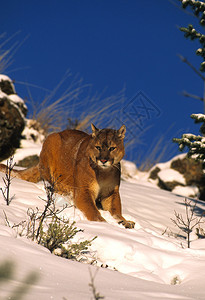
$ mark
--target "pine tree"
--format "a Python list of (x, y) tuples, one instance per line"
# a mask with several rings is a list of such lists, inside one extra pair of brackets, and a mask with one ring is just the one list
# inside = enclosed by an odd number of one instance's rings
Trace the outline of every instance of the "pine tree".
[[(179, 143), (179, 149), (182, 150), (186, 147), (188, 148), (188, 157), (195, 158), (193, 159), (199, 160), (203, 163), (203, 167), (205, 170), (205, 136), (204, 138), (205, 132), (205, 114), (192, 114), (191, 116), (195, 121), (195, 123), (203, 123), (200, 129), (202, 136), (200, 135), (197, 136), (193, 134), (183, 134), (181, 138), (176, 138), (172, 141)], [(197, 31), (192, 25), (188, 25), (187, 29), (184, 27), (180, 28), (186, 38), (190, 38), (192, 40), (198, 40), (201, 46), (201, 47), (196, 50), (196, 54), (201, 56), (203, 60), (201, 64), (200, 71), (205, 73), (205, 35)], [(194, 14), (199, 20), (201, 26), (205, 26), (205, 4), (203, 1), (187, 0), (180, 0), (184, 9), (190, 6)], [(204, 113), (205, 111), (205, 93), (202, 99), (204, 102)], [(199, 76), (205, 81), (205, 77), (201, 75)]]
[[(190, 38), (192, 40), (196, 40), (198, 39), (201, 45), (201, 47), (196, 50), (196, 54), (202, 57), (203, 58), (203, 62), (201, 64), (200, 71), (203, 72), (205, 71), (205, 61), (204, 63), (205, 57), (205, 35), (196, 31), (196, 29), (192, 26), (194, 25), (189, 24), (187, 28), (183, 27), (182, 27), (179, 29), (185, 33), (184, 35), (186, 38)], [(205, 21), (203, 18), (203, 22)]]
[[(204, 72), (205, 70), (205, 35), (199, 32), (197, 32), (193, 25), (190, 24), (186, 27), (181, 27), (180, 29), (183, 33), (184, 31), (184, 35), (186, 38), (190, 38), (190, 40), (199, 40), (201, 47), (196, 50), (196, 54), (202, 57), (203, 59), (203, 63), (202, 61), (200, 71)], [(180, 0), (182, 3), (182, 7), (185, 8), (189, 5), (192, 9), (193, 12), (195, 16), (199, 18), (200, 24), (200, 25), (205, 26), (205, 3), (201, 1), (189, 0)]]
[[(193, 134), (183, 134), (181, 138), (174, 138), (173, 141), (178, 143), (179, 144), (179, 148), (182, 152), (186, 146), (189, 150), (188, 151), (188, 157), (190, 157), (200, 161), (203, 163), (203, 167), (205, 170), (205, 137), (200, 135), (197, 136)], [(200, 129), (201, 132), (204, 136), (205, 132), (205, 115), (203, 114), (193, 114), (192, 113), (191, 118), (195, 119), (195, 123), (203, 123)]]
[[(205, 35), (202, 33), (196, 30), (192, 24), (190, 24), (186, 27), (181, 27), (180, 29), (183, 33), (184, 31), (184, 36), (192, 41), (198, 40), (197, 41), (199, 42), (200, 46), (197, 50), (196, 48), (196, 54), (201, 57), (203, 61), (201, 62), (200, 66), (200, 70), (199, 70), (192, 65), (188, 60), (181, 55), (179, 55), (182, 61), (186, 63), (203, 81), (204, 89), (203, 95), (204, 96), (200, 97), (197, 95), (193, 95), (189, 93), (185, 92), (184, 93), (185, 96), (189, 97), (203, 101), (204, 105), (204, 114), (205, 112), (205, 77), (203, 74), (205, 71)], [(192, 10), (193, 14), (197, 17), (202, 28), (204, 33), (205, 19), (205, 4), (203, 1), (187, 0), (179, 0), (182, 4), (182, 6), (185, 10), (188, 6)]]

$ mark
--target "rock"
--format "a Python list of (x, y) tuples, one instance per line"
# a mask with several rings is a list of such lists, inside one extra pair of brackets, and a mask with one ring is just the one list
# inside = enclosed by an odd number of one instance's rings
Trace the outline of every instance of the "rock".
[(158, 181), (158, 186), (162, 189), (169, 191), (172, 191), (175, 187), (180, 185), (179, 182), (175, 181), (164, 181), (159, 178)]
[(28, 156), (18, 162), (16, 165), (21, 167), (28, 168), (32, 167), (38, 164), (39, 160), (39, 156), (37, 155), (30, 155), (32, 156)]
[(149, 177), (149, 178), (154, 180), (158, 179), (158, 173), (160, 172), (160, 168), (156, 166), (157, 167), (153, 167), (150, 172)]
[(186, 155), (182, 154), (173, 159), (169, 162), (158, 164), (151, 169), (149, 176), (149, 180), (156, 182), (159, 187), (163, 189), (177, 193), (183, 195), (187, 197), (198, 197), (202, 200), (205, 200), (205, 175), (203, 172), (202, 163), (195, 160), (187, 157)]
[(202, 163), (193, 159), (185, 157), (186, 158), (180, 159), (179, 158), (177, 159), (172, 161), (170, 167), (175, 170), (177, 170), (181, 175), (182, 173), (186, 181), (186, 185), (200, 184), (201, 181), (204, 176), (203, 172)]
[(25, 124), (25, 117), (27, 110), (26, 106), (24, 102), (15, 92), (14, 86), (10, 78), (4, 75), (0, 75), (0, 161), (6, 159), (14, 153), (15, 149), (20, 146), (21, 134), (24, 128)]
[(178, 170), (179, 173), (183, 174), (184, 177), (186, 182), (186, 186), (196, 186), (198, 189), (199, 193), (199, 197), (201, 200), (205, 200), (205, 175), (203, 171), (203, 168), (202, 163), (193, 159), (185, 157), (186, 158), (181, 159), (173, 160), (171, 164), (171, 168)]
[(10, 79), (6, 76), (4, 74), (4, 77), (1, 77), (0, 86), (0, 90), (4, 93), (8, 95), (14, 94), (16, 93), (15, 90), (14, 86)]
[(182, 173), (181, 175), (177, 170), (173, 170), (172, 168), (167, 168), (169, 169), (160, 170), (157, 175), (159, 180), (158, 186), (164, 186), (163, 189), (165, 189), (169, 191), (172, 191), (177, 185), (184, 186), (186, 185), (186, 182), (184, 177)]

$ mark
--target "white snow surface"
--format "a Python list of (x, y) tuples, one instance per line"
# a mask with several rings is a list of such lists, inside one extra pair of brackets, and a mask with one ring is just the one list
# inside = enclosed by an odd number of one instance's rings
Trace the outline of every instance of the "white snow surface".
[(21, 98), (16, 94), (10, 94), (12, 95), (7, 95), (7, 96), (12, 102), (17, 104), (20, 103), (25, 105), (24, 100)]
[(8, 81), (12, 82), (12, 81), (7, 75), (1, 74), (0, 75), (0, 81)]
[[(95, 284), (97, 291), (107, 299), (129, 300), (133, 299), (146, 300), (150, 299), (187, 300), (205, 299), (204, 281), (205, 271), (205, 239), (197, 239), (193, 232), (191, 239), (191, 249), (186, 248), (186, 239), (176, 238), (172, 233), (179, 233), (179, 229), (175, 227), (171, 219), (176, 211), (185, 217), (184, 198), (173, 193), (160, 190), (139, 175), (130, 182), (122, 180), (120, 189), (123, 211), (123, 215), (128, 219), (136, 222), (135, 229), (125, 229), (122, 225), (118, 225), (108, 212), (102, 212), (103, 217), (107, 220), (107, 223), (91, 222), (86, 220), (80, 211), (71, 207), (63, 211), (64, 216), (76, 221), (76, 226), (84, 231), (75, 236), (79, 240), (97, 237), (92, 243), (89, 255), (97, 261), (96, 266), (69, 260), (51, 254), (47, 249), (24, 237), (20, 237), (15, 230), (6, 225), (5, 214), (11, 226), (26, 219), (28, 208), (36, 208), (43, 209), (45, 203), (41, 198), (46, 198), (42, 182), (36, 184), (27, 182), (14, 178), (11, 185), (11, 195), (16, 195), (8, 207), (0, 192), (0, 266), (6, 261), (12, 262), (15, 266), (13, 279), (6, 282), (0, 282), (0, 299), (8, 299), (12, 293), (30, 272), (36, 272), (38, 279), (28, 290), (24, 298), (29, 300), (66, 299), (94, 299), (89, 286), (90, 280), (89, 269), (94, 275), (98, 268), (95, 278)], [(69, 199), (56, 195), (56, 206), (60, 207)], [(197, 210), (199, 216), (205, 207), (205, 202), (197, 201)], [(29, 155), (32, 145), (23, 150)], [(5, 175), (1, 172), (0, 178)], [(98, 267), (102, 265), (109, 268)], [(0, 186), (3, 186), (2, 180)]]
[(171, 181), (176, 181), (184, 185), (186, 184), (186, 182), (184, 176), (177, 171), (173, 169), (171, 169), (167, 168), (169, 169), (165, 169), (159, 172), (158, 175), (159, 178), (164, 181), (168, 181), (173, 182)]

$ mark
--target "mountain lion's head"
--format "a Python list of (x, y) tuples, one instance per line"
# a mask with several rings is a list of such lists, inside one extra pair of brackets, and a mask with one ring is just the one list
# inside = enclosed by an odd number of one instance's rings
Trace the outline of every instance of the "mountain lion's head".
[(92, 133), (92, 137), (89, 146), (88, 154), (91, 160), (100, 167), (105, 169), (110, 167), (119, 163), (123, 157), (125, 153), (124, 148), (124, 140), (126, 129), (125, 125), (122, 125), (120, 129), (119, 130), (109, 129), (103, 129), (101, 130), (97, 128), (92, 124), (91, 123)]

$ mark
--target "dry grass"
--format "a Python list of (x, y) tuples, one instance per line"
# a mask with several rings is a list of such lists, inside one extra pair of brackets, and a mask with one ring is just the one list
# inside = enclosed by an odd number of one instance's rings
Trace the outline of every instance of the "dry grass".
[[(132, 128), (130, 121), (123, 113), (123, 109), (126, 98), (125, 97), (125, 89), (114, 95), (103, 97), (104, 93), (91, 95), (91, 86), (89, 85), (83, 84), (83, 79), (78, 79), (77, 75), (72, 81), (72, 76), (69, 72), (51, 93), (50, 92), (40, 104), (33, 102), (33, 114), (32, 118), (38, 122), (44, 133), (46, 135), (52, 132), (62, 130), (66, 128), (82, 130), (88, 132), (90, 131), (90, 124), (93, 123), (100, 128), (112, 127), (113, 128), (121, 126), (115, 123), (116, 118), (125, 122), (127, 126), (127, 131), (134, 132), (136, 128)], [(143, 171), (147, 171), (156, 164), (167, 159), (166, 158), (174, 153), (174, 146), (171, 141), (167, 141), (166, 134), (155, 139), (151, 145), (147, 147), (147, 151), (143, 159), (139, 155), (137, 162), (141, 161), (140, 165), (137, 163), (138, 168)], [(133, 158), (135, 161), (137, 154), (135, 150), (137, 144), (139, 149), (140, 144), (143, 145), (142, 141), (150, 127), (150, 126), (142, 131), (132, 135), (130, 139), (125, 140), (125, 146), (127, 150), (133, 149), (134, 154)], [(59, 88), (70, 78), (70, 83), (68, 87), (61, 97), (56, 97)]]
[(11, 39), (11, 38), (4, 40), (5, 36), (5, 34), (1, 34), (3, 35), (0, 35), (0, 67), (0, 73), (6, 72), (5, 71), (9, 66), (12, 62), (12, 56), (13, 58), (12, 52), (14, 48), (14, 46), (10, 47), (10, 48), (5, 50), (4, 47), (8, 44)]
[(0, 37), (0, 73), (4, 73), (13, 62), (13, 58), (16, 53), (21, 46), (25, 41), (25, 38), (22, 42), (16, 41), (14, 41), (15, 37), (20, 33), (18, 32), (17, 32), (8, 38), (6, 38), (6, 33), (1, 34)]
[(93, 95), (95, 96), (89, 97), (85, 100), (87, 104), (88, 109), (83, 111), (79, 116), (79, 122), (77, 126), (76, 125), (76, 129), (83, 130), (87, 131), (90, 127), (90, 122), (94, 123), (97, 127), (103, 128), (108, 127), (112, 124), (113, 121), (119, 113), (122, 108), (124, 102), (125, 96), (124, 89), (122, 89), (122, 90), (114, 95), (109, 96), (104, 98), (103, 93), (98, 95), (98, 94)]
[[(84, 84), (82, 79), (77, 76), (72, 76), (71, 72), (67, 72), (66, 74), (56, 87), (51, 91), (48, 90), (35, 85), (16, 81), (16, 83), (41, 89), (45, 91), (46, 95), (42, 101), (38, 102), (32, 100), (33, 98), (29, 89), (28, 90), (30, 101), (30, 105), (32, 109), (29, 117), (36, 121), (41, 131), (45, 136), (52, 132), (58, 131), (67, 128), (89, 131), (91, 122), (100, 128), (110, 127), (114, 128), (123, 125), (116, 121), (116, 119), (123, 121), (127, 125), (127, 129), (134, 131), (132, 128), (128, 128), (130, 123), (123, 114), (123, 108), (126, 100), (125, 95), (125, 89), (123, 89), (114, 95), (109, 96), (105, 96), (106, 92), (92, 94), (92, 90), (91, 85)], [(145, 158), (142, 163), (138, 166), (140, 170), (148, 170), (155, 164), (163, 160), (170, 151), (170, 143), (166, 141), (165, 137), (161, 136), (150, 146), (147, 152), (147, 155), (143, 155)], [(18, 41), (13, 42), (18, 32), (6, 39), (6, 34), (0, 35), (0, 73), (4, 73), (12, 63), (14, 55), (25, 40), (20, 43)], [(135, 148), (136, 144), (140, 145), (147, 129), (136, 136), (134, 134), (126, 145), (126, 148)], [(63, 92), (60, 92), (65, 84), (68, 86)], [(140, 156), (138, 161), (141, 161)], [(136, 152), (134, 156), (136, 159)]]
[(156, 142), (152, 143), (152, 144), (147, 152), (146, 158), (144, 160), (140, 165), (139, 168), (141, 171), (147, 171), (151, 169), (154, 165), (160, 162), (163, 158), (163, 157), (167, 150), (167, 146), (166, 142), (164, 145), (164, 137), (160, 137)]
[[(122, 106), (124, 99), (124, 89), (115, 95), (110, 96), (103, 98), (103, 93), (99, 94), (91, 95), (91, 86), (83, 83), (83, 80), (76, 75), (72, 80), (72, 75), (69, 71), (53, 91), (52, 91), (39, 103), (32, 101), (32, 114), (31, 118), (37, 121), (40, 125), (45, 135), (50, 133), (68, 128), (89, 131), (91, 122), (96, 124), (96, 126), (101, 126), (105, 127), (105, 120), (109, 121), (108, 124), (114, 119)], [(62, 86), (66, 84), (69, 79), (69, 84), (67, 88), (59, 98), (58, 96), (59, 90), (61, 90)], [(32, 99), (31, 94), (30, 97)]]
[(138, 164), (138, 169), (142, 171), (148, 171), (155, 165), (163, 161), (167, 161), (168, 160), (167, 157), (174, 156), (175, 145), (173, 144), (171, 140), (167, 140), (166, 136), (164, 135), (163, 135), (158, 138), (156, 138), (152, 144), (148, 147), (148, 150), (145, 155), (145, 158), (142, 160), (139, 157), (139, 161), (142, 161), (139, 166)]
[[(57, 92), (63, 84), (71, 75), (69, 72), (65, 76), (53, 91), (52, 91), (40, 102), (35, 102), (31, 99), (32, 113), (31, 118), (38, 122), (45, 135), (52, 132), (61, 130), (65, 125), (65, 120), (68, 116), (71, 111), (70, 109), (71, 103), (75, 102), (75, 100), (79, 98), (82, 92), (85, 87), (86, 86), (82, 84), (82, 80), (76, 78), (71, 82), (66, 90), (60, 97), (56, 97)], [(32, 99), (32, 96), (29, 97)]]

